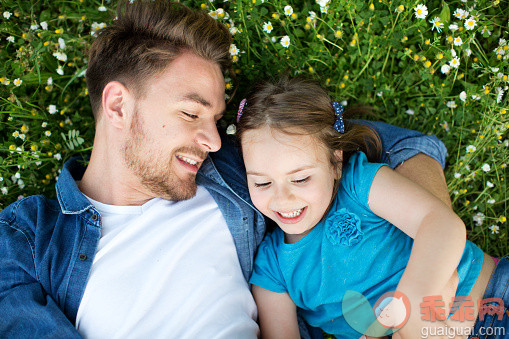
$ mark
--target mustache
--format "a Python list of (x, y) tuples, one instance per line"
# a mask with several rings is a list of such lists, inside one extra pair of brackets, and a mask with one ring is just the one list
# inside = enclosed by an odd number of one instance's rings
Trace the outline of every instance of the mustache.
[(203, 162), (208, 155), (208, 152), (203, 151), (198, 148), (191, 146), (183, 146), (176, 149), (175, 149), (173, 153), (184, 153), (195, 156), (199, 158), (200, 158)]

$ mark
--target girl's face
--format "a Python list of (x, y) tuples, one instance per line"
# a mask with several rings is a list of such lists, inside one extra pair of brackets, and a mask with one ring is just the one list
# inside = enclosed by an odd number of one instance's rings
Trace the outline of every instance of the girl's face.
[[(246, 131), (242, 138), (242, 147), (250, 195), (255, 206), (265, 215), (275, 221), (285, 233), (285, 242), (290, 243), (298, 241), (303, 237), (321, 220), (331, 201), (334, 187), (334, 180), (338, 178), (337, 172), (330, 163), (327, 150), (319, 144), (314, 137), (307, 135), (289, 135), (265, 126), (259, 129)], [(339, 151), (337, 156), (343, 155)]]

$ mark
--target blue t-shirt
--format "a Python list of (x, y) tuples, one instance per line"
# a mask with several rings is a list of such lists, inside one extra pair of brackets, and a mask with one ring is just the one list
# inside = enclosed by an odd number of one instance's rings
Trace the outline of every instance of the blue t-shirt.
[[(384, 293), (395, 290), (409, 260), (413, 239), (391, 224), (371, 211), (368, 205), (369, 190), (376, 173), (382, 164), (368, 162), (364, 153), (358, 152), (352, 156), (344, 168), (340, 187), (332, 207), (325, 219), (315, 226), (306, 236), (296, 243), (288, 244), (284, 242), (284, 233), (279, 228), (265, 237), (258, 250), (253, 273), (250, 282), (273, 292), (288, 292), (292, 300), (301, 310), (305, 320), (312, 326), (321, 328), (328, 333), (349, 338), (358, 338), (361, 334), (350, 327), (342, 315), (342, 301), (346, 291), (351, 290), (362, 293), (372, 306)], [(459, 281), (456, 296), (465, 296), (469, 294), (480, 272), (483, 260), (483, 252), (468, 240), (458, 268)]]

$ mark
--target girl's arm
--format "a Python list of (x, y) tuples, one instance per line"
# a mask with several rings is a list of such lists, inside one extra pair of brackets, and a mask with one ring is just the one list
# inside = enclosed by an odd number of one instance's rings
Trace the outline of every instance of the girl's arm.
[[(410, 300), (412, 310), (408, 325), (412, 324), (418, 324), (420, 316), (420, 304), (426, 296), (440, 295), (447, 285), (455, 271), (463, 253), (466, 242), (466, 232), (464, 223), (449, 207), (422, 187), (399, 175), (387, 167), (382, 167), (378, 171), (373, 181), (369, 194), (369, 207), (376, 214), (390, 222), (414, 239), (414, 242), (408, 264), (396, 289), (406, 294)], [(445, 299), (444, 303), (448, 304), (450, 300)]]
[(281, 338), (285, 339), (300, 338), (299, 328), (297, 320), (297, 313), (296, 306), (287, 293), (276, 293), (263, 288), (256, 285), (252, 285), (252, 292), (258, 308), (258, 315), (261, 333), (262, 338)]

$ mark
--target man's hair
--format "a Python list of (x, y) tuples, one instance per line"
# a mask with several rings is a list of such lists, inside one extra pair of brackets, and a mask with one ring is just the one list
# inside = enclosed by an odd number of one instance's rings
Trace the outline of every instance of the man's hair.
[(128, 88), (132, 88), (136, 97), (142, 97), (144, 93), (143, 89), (147, 80), (163, 71), (169, 64), (173, 60), (184, 52), (189, 51), (203, 58), (217, 63), (224, 74), (227, 70), (231, 70), (231, 60), (229, 49), (232, 42), (231, 36), (227, 28), (204, 12), (192, 10), (182, 4), (163, 0), (137, 0), (132, 3), (126, 0), (121, 0), (118, 5), (117, 12), (117, 19), (109, 26), (101, 30), (98, 36), (92, 44), (89, 53), (89, 60), (86, 77), (92, 108), (96, 121), (101, 108), (102, 92), (107, 83), (114, 81), (118, 81)]

